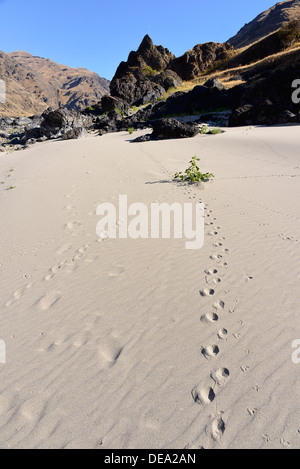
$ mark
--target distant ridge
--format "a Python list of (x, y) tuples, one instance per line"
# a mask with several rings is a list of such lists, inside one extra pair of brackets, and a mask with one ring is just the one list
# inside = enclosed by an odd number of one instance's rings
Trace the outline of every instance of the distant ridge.
[(227, 41), (236, 48), (241, 48), (249, 45), (277, 30), (286, 22), (296, 19), (300, 19), (300, 0), (289, 0), (278, 3), (269, 9), (259, 15), (252, 21), (244, 26), (235, 36)]
[(19, 51), (6, 54), (0, 51), (0, 79), (5, 80), (7, 93), (6, 100), (6, 104), (0, 104), (0, 116), (27, 116), (41, 113), (49, 107), (57, 108), (63, 106), (72, 109), (80, 110), (93, 105), (100, 101), (102, 96), (108, 93), (109, 87), (109, 81), (90, 71), (82, 68), (73, 68), (63, 65), (58, 64), (49, 59), (38, 57), (23, 51)]

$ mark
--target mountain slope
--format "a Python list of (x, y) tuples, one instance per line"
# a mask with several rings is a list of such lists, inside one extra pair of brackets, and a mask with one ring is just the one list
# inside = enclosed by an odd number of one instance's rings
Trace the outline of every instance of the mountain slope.
[(269, 9), (260, 14), (252, 21), (244, 26), (235, 36), (227, 41), (236, 48), (241, 48), (249, 45), (277, 30), (285, 23), (295, 19), (300, 19), (300, 0), (289, 0), (278, 3)]
[(83, 109), (98, 102), (104, 94), (107, 94), (109, 87), (109, 81), (88, 70), (79, 68), (76, 69), (58, 64), (48, 59), (33, 56), (28, 53), (23, 51), (6, 54), (0, 51), (0, 78), (6, 82), (6, 104), (0, 104), (0, 115), (7, 116), (26, 116), (43, 112), (46, 108), (50, 107), (57, 108), (61, 106), (77, 109)]

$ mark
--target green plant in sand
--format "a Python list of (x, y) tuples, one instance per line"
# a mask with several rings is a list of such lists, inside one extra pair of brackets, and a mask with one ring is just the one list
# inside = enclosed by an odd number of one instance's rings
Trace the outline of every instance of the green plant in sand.
[(202, 182), (206, 182), (210, 180), (210, 179), (215, 176), (211, 173), (202, 173), (199, 168), (198, 163), (200, 160), (196, 155), (191, 159), (190, 164), (190, 166), (186, 169), (184, 173), (180, 172), (177, 172), (174, 177), (175, 179), (179, 179), (182, 181), (190, 182), (191, 183)]

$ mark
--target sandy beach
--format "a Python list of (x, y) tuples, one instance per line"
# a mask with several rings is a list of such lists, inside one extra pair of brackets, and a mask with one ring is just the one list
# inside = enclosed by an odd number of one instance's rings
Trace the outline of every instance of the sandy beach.
[[(233, 128), (220, 135), (199, 135), (191, 139), (130, 143), (132, 136), (125, 132), (68, 141), (53, 141), (34, 145), (28, 150), (0, 155), (1, 252), (0, 257), (0, 339), (6, 343), (6, 364), (0, 364), (0, 448), (43, 448), (152, 449), (300, 448), (300, 365), (292, 362), (292, 342), (300, 338), (299, 310), (300, 250), (300, 173), (299, 126)], [(203, 203), (205, 207), (205, 244), (201, 250), (186, 250), (182, 239), (99, 239), (96, 234), (97, 206), (103, 202), (118, 203), (119, 194), (127, 194), (129, 202)], [(201, 185), (184, 185), (173, 181), (174, 172), (184, 170), (194, 154), (201, 158), (200, 169), (214, 173), (214, 181)], [(147, 133), (139, 130), (134, 137)]]

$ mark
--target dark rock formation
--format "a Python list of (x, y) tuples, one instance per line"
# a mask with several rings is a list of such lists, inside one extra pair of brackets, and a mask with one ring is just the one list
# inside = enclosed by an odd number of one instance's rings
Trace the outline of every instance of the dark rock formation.
[(199, 132), (199, 127), (191, 123), (186, 123), (180, 122), (175, 119), (167, 118), (156, 121), (152, 123), (153, 130), (152, 134), (149, 134), (139, 137), (133, 141), (136, 143), (139, 142), (144, 142), (150, 140), (175, 139), (190, 138), (196, 136)]
[(174, 71), (184, 80), (192, 80), (198, 76), (215, 62), (223, 60), (230, 56), (234, 48), (229, 43), (222, 44), (210, 42), (210, 43), (196, 45), (193, 49), (188, 51), (180, 57), (173, 59), (168, 66), (168, 68)]
[(240, 87), (236, 87), (230, 90), (219, 90), (217, 87), (209, 88), (202, 86), (197, 86), (189, 92), (178, 92), (169, 97), (168, 100), (157, 104), (152, 111), (153, 118), (159, 118), (176, 115), (189, 115), (212, 112), (224, 109), (231, 109), (239, 103), (242, 91)]
[(89, 125), (89, 119), (78, 111), (70, 110), (64, 108), (55, 110), (49, 109), (43, 113), (42, 117), (43, 119), (40, 127), (42, 134), (50, 138), (57, 138), (75, 129), (83, 129)]
[(128, 111), (129, 107), (128, 103), (126, 102), (120, 98), (115, 97), (108, 95), (102, 97), (101, 104), (102, 112), (105, 113), (113, 111), (117, 109), (122, 112), (124, 112)]
[(199, 133), (199, 129), (196, 125), (189, 123), (184, 123), (177, 120), (170, 118), (159, 120), (153, 123), (153, 132), (151, 135), (151, 139), (169, 139), (190, 138), (195, 136)]
[(161, 83), (164, 79), (159, 80), (156, 76), (165, 70), (170, 61), (175, 57), (169, 50), (162, 47), (154, 45), (150, 37), (147, 34), (136, 52), (132, 51), (129, 55), (127, 62), (121, 62), (110, 85), (111, 95), (115, 97), (120, 98), (130, 104), (149, 102), (153, 102), (161, 96), (166, 91)]
[(87, 129), (91, 127), (92, 122), (90, 118), (80, 112), (63, 108), (55, 110), (49, 108), (40, 116), (34, 116), (30, 118), (4, 119), (0, 119), (0, 136), (4, 139), (3, 146), (5, 149), (13, 147), (18, 148), (24, 148), (31, 144), (51, 139), (63, 138), (64, 139), (73, 139), (82, 137), (87, 133)]
[[(298, 51), (295, 51), (287, 62), (283, 61), (269, 63), (268, 69), (265, 67), (260, 70), (256, 70), (248, 72), (244, 76), (251, 85), (242, 87), (243, 91), (238, 105), (233, 107), (233, 111), (229, 121), (229, 126), (258, 125), (273, 125), (281, 123), (294, 122), (300, 122), (300, 117), (299, 113), (300, 109), (299, 104), (293, 103), (292, 98), (292, 83), (299, 78), (299, 69), (300, 55)], [(250, 73), (255, 73), (254, 78)]]
[(152, 80), (153, 82), (158, 84), (164, 88), (166, 90), (170, 89), (171, 88), (177, 88), (181, 86), (182, 84), (182, 80), (177, 73), (172, 70), (168, 69), (153, 77)]

